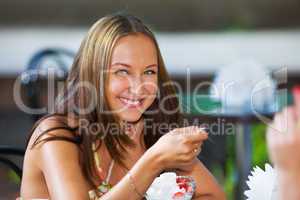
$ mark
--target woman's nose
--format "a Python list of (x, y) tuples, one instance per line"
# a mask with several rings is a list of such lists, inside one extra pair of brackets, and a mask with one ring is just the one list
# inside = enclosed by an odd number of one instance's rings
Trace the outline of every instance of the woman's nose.
[(136, 94), (137, 94), (137, 95), (142, 93), (143, 85), (142, 77), (140, 76), (135, 76), (131, 78), (129, 84), (129, 88), (131, 93)]

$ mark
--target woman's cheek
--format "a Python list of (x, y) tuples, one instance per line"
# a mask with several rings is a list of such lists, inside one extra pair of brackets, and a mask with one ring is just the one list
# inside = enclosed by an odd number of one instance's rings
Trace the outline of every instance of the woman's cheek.
[(128, 82), (128, 81), (121, 79), (113, 78), (115, 79), (111, 79), (110, 82), (110, 92), (116, 95), (120, 95), (122, 91), (123, 91), (127, 88)]
[(148, 103), (146, 104), (150, 104), (148, 106), (152, 104), (157, 95), (158, 87), (156, 82), (154, 81), (150, 82), (147, 82), (147, 85), (146, 83), (144, 88), (147, 92), (146, 91), (148, 98), (147, 96), (148, 101), (147, 101)]
[(147, 92), (149, 94), (155, 94), (157, 92), (158, 88), (157, 78), (150, 78), (152, 79), (148, 78), (150, 79), (145, 79), (143, 80), (144, 88)]

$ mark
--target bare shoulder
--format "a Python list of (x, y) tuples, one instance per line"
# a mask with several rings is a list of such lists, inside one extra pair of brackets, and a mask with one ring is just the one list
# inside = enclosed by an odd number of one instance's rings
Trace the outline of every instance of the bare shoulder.
[[(67, 138), (74, 139), (74, 133), (69, 130), (61, 128), (57, 129), (52, 129), (61, 125), (55, 118), (47, 118), (39, 124), (33, 133), (29, 143), (28, 148), (26, 153), (34, 155), (34, 161), (42, 172), (46, 181), (49, 193), (52, 198), (69, 199), (77, 199), (79, 198), (72, 195), (77, 195), (80, 197), (86, 197), (89, 186), (83, 174), (80, 162), (80, 150), (79, 145), (64, 139), (52, 140), (39, 143), (33, 148), (29, 148), (38, 137), (41, 140), (51, 137)], [(44, 130), (51, 130), (45, 134), (43, 134)]]
[[(26, 153), (30, 153), (35, 154), (36, 159), (41, 159), (42, 155), (51, 150), (56, 151), (51, 153), (59, 152), (59, 155), (78, 156), (79, 150), (79, 146), (69, 141), (63, 139), (76, 140), (76, 133), (71, 131), (63, 127), (66, 127), (57, 116), (52, 116), (45, 119), (40, 122), (33, 132), (29, 141)], [(44, 142), (45, 140), (50, 138), (59, 138), (61, 139)], [(34, 142), (37, 144), (33, 147)], [(52, 150), (53, 146), (56, 148)]]
[[(70, 119), (66, 119), (66, 117), (56, 116), (53, 116), (46, 118), (41, 121), (34, 130), (29, 141), (28, 146), (30, 148), (32, 148), (32, 146), (35, 142), (40, 141), (41, 141), (50, 137), (56, 136), (57, 137), (61, 137), (73, 139), (76, 137), (76, 133), (73, 131), (68, 130), (68, 126), (62, 122), (62, 120), (69, 121), (70, 121)], [(38, 145), (39, 147), (42, 145)]]

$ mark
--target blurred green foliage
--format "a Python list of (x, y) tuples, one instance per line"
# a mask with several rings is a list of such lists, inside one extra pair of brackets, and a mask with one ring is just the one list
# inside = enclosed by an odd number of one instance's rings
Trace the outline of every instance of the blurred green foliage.
[[(258, 124), (253, 124), (251, 128), (252, 152), (252, 167), (257, 166), (264, 168), (265, 163), (270, 162), (268, 157), (266, 141), (265, 137), (266, 129), (266, 125), (261, 123), (256, 123)], [(227, 143), (226, 149), (227, 153), (225, 170), (226, 174), (224, 178), (224, 184), (223, 182), (224, 189), (227, 195), (227, 199), (234, 199), (234, 190), (237, 183), (236, 165), (235, 146), (235, 136), (230, 134), (227, 138), (226, 145)]]

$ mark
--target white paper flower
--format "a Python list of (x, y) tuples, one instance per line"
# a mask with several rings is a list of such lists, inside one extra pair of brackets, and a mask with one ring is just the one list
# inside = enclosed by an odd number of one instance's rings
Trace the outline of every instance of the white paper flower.
[(271, 165), (267, 164), (265, 166), (265, 171), (260, 168), (257, 166), (253, 168), (253, 172), (252, 170), (250, 175), (248, 177), (247, 185), (249, 186), (249, 190), (245, 191), (244, 193), (247, 197), (248, 200), (277, 200), (279, 195), (278, 196), (277, 181), (277, 174), (275, 170), (276, 169), (273, 169)]

